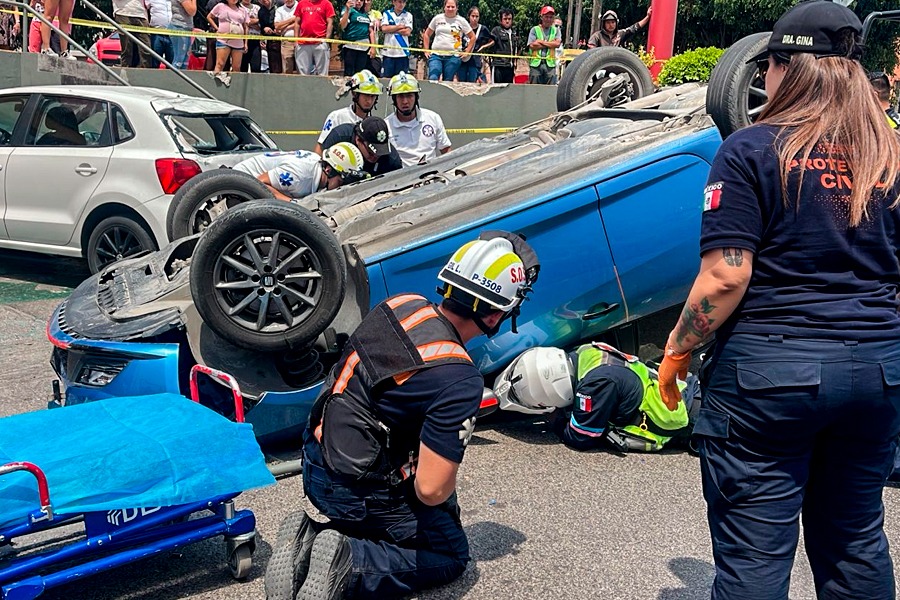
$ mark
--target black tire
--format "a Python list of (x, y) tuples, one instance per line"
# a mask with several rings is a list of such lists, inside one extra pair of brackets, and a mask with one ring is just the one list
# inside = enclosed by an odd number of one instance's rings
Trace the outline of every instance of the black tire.
[(559, 83), (557, 93), (557, 111), (566, 111), (584, 102), (598, 93), (601, 85), (613, 75), (624, 74), (630, 78), (627, 100), (634, 100), (653, 93), (655, 88), (649, 69), (641, 61), (637, 55), (623, 48), (615, 47), (600, 47), (586, 51), (577, 57), (567, 66)]
[(306, 577), (308, 571), (312, 537), (315, 533), (309, 530), (313, 525), (303, 510), (288, 514), (280, 526), (265, 575), (264, 584), (267, 600), (293, 600)]
[(90, 233), (88, 240), (85, 256), (91, 273), (95, 274), (105, 267), (119, 260), (147, 251), (153, 251), (158, 249), (154, 238), (147, 230), (143, 224), (125, 216), (112, 216), (104, 219), (97, 224)]
[(248, 543), (237, 547), (228, 555), (228, 566), (232, 577), (236, 580), (244, 580), (249, 576), (252, 569), (252, 551)]
[(766, 48), (771, 32), (761, 32), (742, 38), (728, 48), (718, 61), (711, 74), (707, 90), (706, 103), (707, 110), (716, 124), (723, 139), (735, 131), (751, 124), (764, 107), (767, 101), (764, 83), (759, 77), (756, 64), (746, 64), (748, 60)]
[(241, 347), (264, 352), (277, 352), (304, 346), (315, 339), (332, 322), (342, 302), (346, 286), (346, 264), (338, 241), (326, 225), (311, 212), (295, 204), (279, 200), (260, 200), (234, 208), (215, 220), (200, 238), (193, 254), (190, 276), (191, 291), (195, 306), (207, 325), (224, 338)]
[(166, 229), (170, 241), (198, 233), (208, 227), (211, 222), (226, 210), (249, 200), (274, 198), (273, 192), (262, 183), (247, 173), (230, 169), (217, 169), (197, 175), (186, 182), (175, 194), (167, 212)]

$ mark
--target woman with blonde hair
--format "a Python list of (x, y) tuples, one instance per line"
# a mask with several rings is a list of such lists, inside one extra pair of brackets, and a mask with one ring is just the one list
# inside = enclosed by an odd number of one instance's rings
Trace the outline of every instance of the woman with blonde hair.
[(714, 160), (704, 198), (700, 245), (701, 267), (679, 320), (669, 336), (658, 377), (663, 399), (673, 408), (679, 397), (674, 377), (687, 371), (692, 349), (716, 330), (716, 345), (701, 373), (705, 393), (694, 431), (700, 453), (702, 482), (716, 568), (712, 598), (787, 599), (801, 521), (818, 598), (894, 599), (894, 572), (883, 527), (882, 488), (891, 469), (900, 423), (900, 210), (898, 206), (900, 144), (877, 103), (860, 62), (862, 24), (850, 9), (829, 0), (813, 0), (795, 5), (776, 22), (766, 50), (756, 57), (770, 100), (756, 124), (727, 137)]

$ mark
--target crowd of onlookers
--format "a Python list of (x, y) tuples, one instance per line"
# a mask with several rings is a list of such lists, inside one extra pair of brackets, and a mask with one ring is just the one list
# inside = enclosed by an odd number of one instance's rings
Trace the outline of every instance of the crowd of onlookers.
[[(350, 76), (365, 69), (387, 79), (401, 72), (419, 73), (431, 80), (479, 83), (514, 83), (519, 62), (528, 69), (528, 83), (556, 84), (563, 54), (562, 23), (550, 4), (540, 8), (537, 25), (531, 27), (524, 45), (513, 27), (513, 11), (503, 7), (496, 16), (497, 23), (492, 29), (482, 23), (482, 14), (476, 3), (461, 15), (456, 0), (444, 0), (443, 9), (426, 24), (414, 23), (413, 14), (406, 9), (406, 0), (390, 0), (391, 5), (383, 10), (373, 8), (373, 0), (346, 0), (338, 12), (330, 0), (112, 0), (114, 21), (129, 28), (135, 38), (178, 68), (186, 69), (192, 41), (198, 30), (221, 35), (206, 40), (205, 70), (227, 86), (230, 82), (229, 72), (238, 71), (327, 75), (331, 69), (332, 53), (339, 54), (344, 75)], [(619, 30), (616, 12), (603, 13), (600, 29), (587, 41), (587, 47), (620, 45), (649, 22), (651, 11), (644, 18), (631, 26)], [(29, 51), (73, 59), (67, 43), (37, 19), (30, 20)], [(32, 7), (64, 31), (70, 32), (74, 0), (30, 0)], [(120, 64), (125, 67), (158, 68), (159, 60), (128, 36), (120, 36)], [(20, 18), (12, 12), (4, 12), (0, 18), (0, 48), (14, 49), (21, 44)], [(412, 38), (415, 27), (421, 27), (421, 42)]]

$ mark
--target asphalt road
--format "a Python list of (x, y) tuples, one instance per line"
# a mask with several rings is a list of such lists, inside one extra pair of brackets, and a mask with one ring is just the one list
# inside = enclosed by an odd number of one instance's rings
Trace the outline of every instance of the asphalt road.
[[(578, 453), (561, 446), (542, 420), (519, 420), (501, 417), (479, 423), (460, 472), (459, 498), (473, 559), (463, 577), (453, 584), (420, 595), (424, 599), (597, 599), (655, 598), (661, 600), (687, 600), (707, 598), (713, 570), (696, 458), (681, 452), (619, 456), (606, 452)], [(51, 599), (167, 599), (228, 600), (264, 598), (263, 576), (277, 528), (288, 512), (307, 506), (299, 477), (286, 477), (275, 486), (242, 494), (237, 504), (255, 511), (260, 539), (249, 580), (235, 583), (228, 574), (221, 540), (211, 540), (66, 585), (42, 596)], [(53, 375), (48, 363), (50, 347), (43, 332), (53, 306), (87, 274), (79, 261), (0, 251), (0, 387), (3, 391), (0, 416), (45, 408)], [(900, 559), (900, 490), (888, 487), (885, 491), (886, 525), (895, 563)], [(811, 577), (802, 549), (795, 564), (791, 597), (797, 600), (815, 598)]]

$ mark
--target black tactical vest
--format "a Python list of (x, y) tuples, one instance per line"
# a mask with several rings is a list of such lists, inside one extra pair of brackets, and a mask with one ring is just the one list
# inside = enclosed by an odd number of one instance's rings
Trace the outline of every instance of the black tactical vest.
[(436, 306), (419, 295), (408, 294), (395, 296), (377, 305), (365, 318), (351, 336), (341, 358), (327, 378), (310, 414), (309, 426), (320, 444), (326, 466), (339, 475), (358, 480), (397, 482), (404, 477), (398, 473), (405, 464), (392, 464), (389, 456), (390, 430), (379, 418), (374, 404), (385, 385), (401, 385), (419, 370), (440, 365), (458, 363), (473, 364), (451, 323), (439, 313)]

